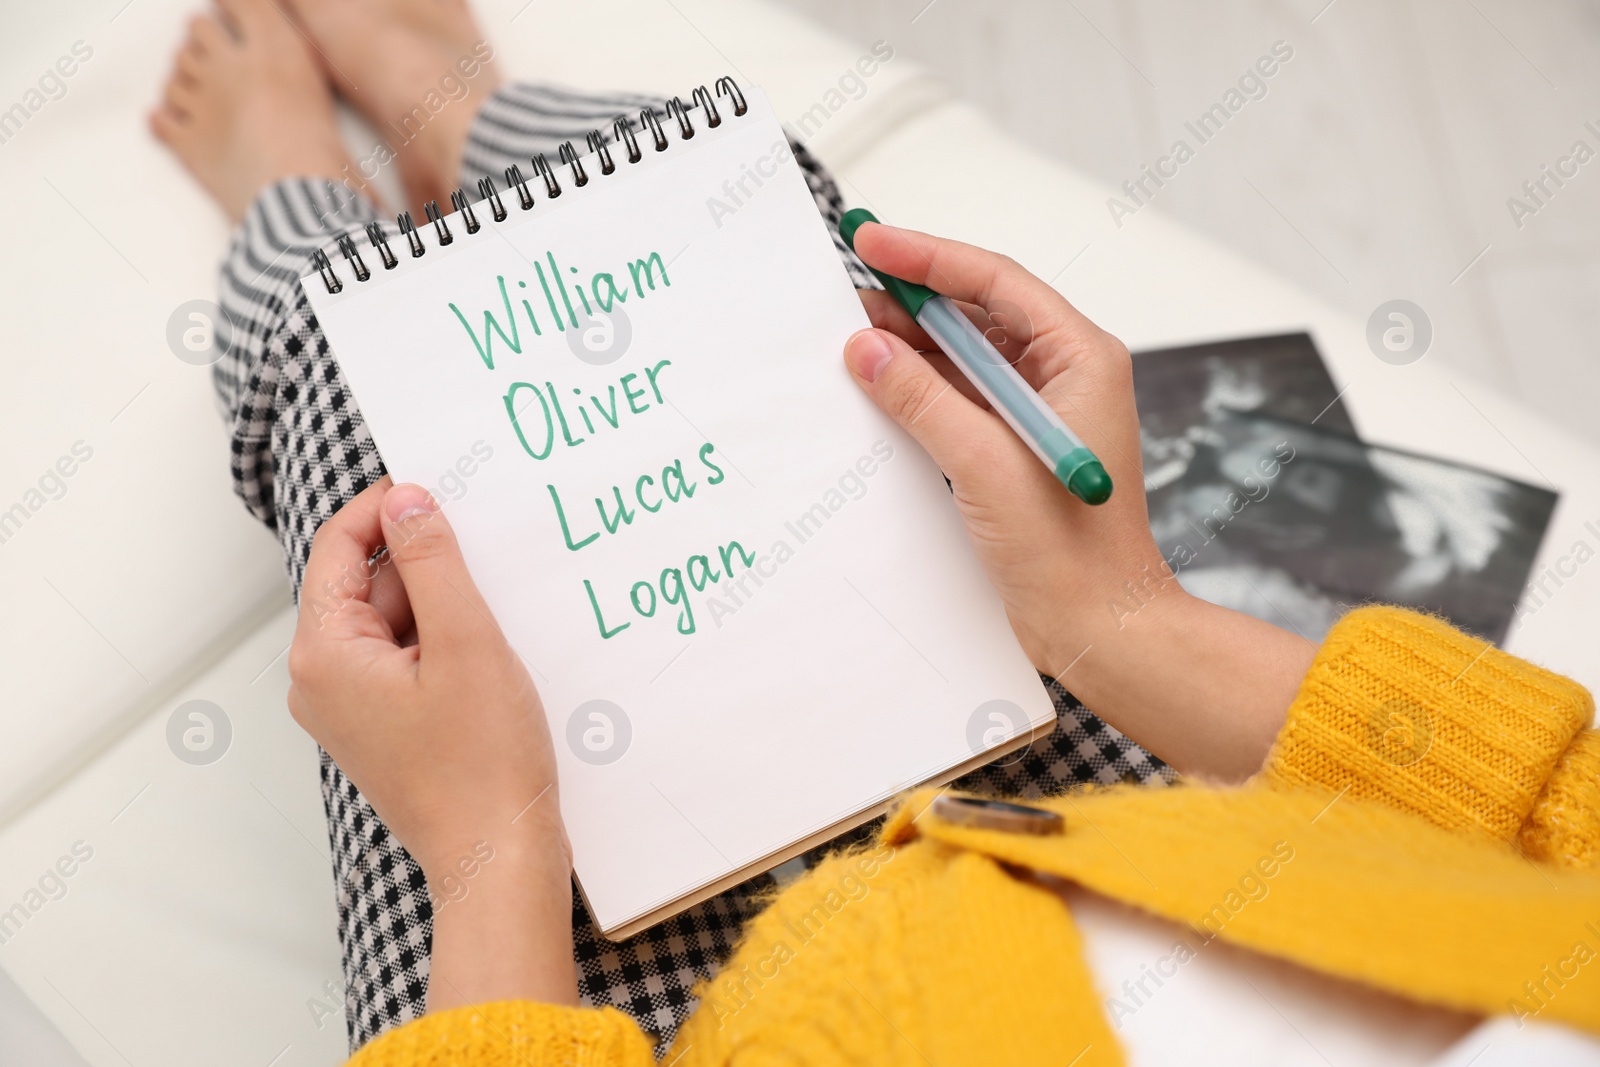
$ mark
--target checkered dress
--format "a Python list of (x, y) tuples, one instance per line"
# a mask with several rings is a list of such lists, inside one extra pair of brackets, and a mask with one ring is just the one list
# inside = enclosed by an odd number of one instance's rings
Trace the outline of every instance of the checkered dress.
[[(236, 234), (220, 273), (221, 304), (236, 330), (231, 350), (215, 366), (215, 385), (232, 432), (231, 461), (235, 487), (249, 510), (279, 536), (290, 581), (298, 594), (313, 535), (323, 521), (385, 473), (385, 466), (300, 285), (318, 248), (338, 261), (335, 238), (351, 232), (365, 245), (364, 224), (379, 221), (392, 243), (401, 238), (362, 194), (324, 180), (294, 179), (275, 184), (261, 192)], [(351, 782), (324, 752), (320, 776), (329, 826), (343, 958), (346, 1018), (351, 1049), (424, 1013), (429, 970), (431, 912), (423, 873)], [(695, 1005), (694, 985), (714, 974), (732, 950), (772, 879), (762, 875), (620, 944), (603, 939), (575, 893), (573, 914), (575, 960), (583, 1003), (619, 1008), (666, 1043)], [(553, 159), (561, 142), (581, 144), (590, 129), (606, 130), (616, 116), (651, 106), (666, 121), (658, 99), (627, 94), (591, 95), (524, 83), (503, 88), (485, 103), (473, 127), (464, 158), (463, 188), (475, 189), (478, 177), (490, 174), (503, 191), (504, 168), (517, 163), (531, 173), (530, 156), (542, 152)], [(971, 774), (959, 786), (974, 791), (1026, 796), (1058, 793), (1078, 783), (1135, 780), (1156, 784), (1171, 780), (1170, 769), (1087, 711), (1053, 681), (1045, 680), (1060, 716), (1056, 731), (1026, 752)], [(861, 287), (877, 285), (837, 235), (843, 204), (832, 178), (803, 147), (794, 144), (795, 155), (850, 277)]]

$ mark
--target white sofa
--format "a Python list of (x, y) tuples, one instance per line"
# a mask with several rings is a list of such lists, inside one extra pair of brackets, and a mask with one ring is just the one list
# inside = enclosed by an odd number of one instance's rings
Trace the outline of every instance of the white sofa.
[[(35, 1010), (91, 1064), (333, 1064), (345, 1054), (333, 896), (313, 746), (286, 715), (284, 656), (293, 620), (277, 547), (234, 499), (207, 369), (182, 363), (166, 347), (167, 316), (182, 302), (214, 294), (214, 268), (228, 234), (224, 221), (143, 126), (190, 6), (178, 0), (146, 0), (93, 16), (49, 4), (13, 12), (5, 68), (41, 72), (80, 39), (94, 52), (53, 100), (0, 148), (0, 197), (9, 205), (0, 336), (9, 387), (0, 393), (0, 513), (21, 501), (28, 513), (0, 544), (5, 745), (0, 746), (0, 913), (21, 903), (27, 919), (0, 920), (0, 967)], [(1540, 570), (1600, 530), (1600, 455), (1510, 400), (1421, 364), (1393, 368), (1366, 350), (1363, 323), (1346, 318), (1151, 211), (1113, 229), (1103, 205), (1110, 191), (1016, 143), (902, 57), (881, 66), (859, 98), (818, 114), (863, 50), (752, 0), (547, 4), (486, 0), (476, 6), (509, 71), (571, 83), (684, 92), (725, 72), (766, 86), (783, 117), (811, 115), (812, 147), (841, 176), (847, 200), (896, 221), (1008, 251), (1134, 347), (1309, 327), (1331, 363), (1366, 437), (1555, 485), (1563, 495)], [(1509, 647), (1591, 686), (1600, 683), (1600, 659), (1587, 648), (1600, 597), (1600, 568), (1581, 568), (1515, 630)], [(167, 744), (168, 716), (190, 698), (223, 707), (234, 732), (226, 756), (206, 767), (180, 762)], [(80, 441), (93, 453), (35, 510), (28, 490)]]

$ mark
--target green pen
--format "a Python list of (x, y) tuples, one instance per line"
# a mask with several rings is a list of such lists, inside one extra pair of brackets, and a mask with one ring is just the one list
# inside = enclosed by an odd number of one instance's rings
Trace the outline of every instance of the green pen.
[[(874, 270), (873, 274), (907, 311), (1071, 493), (1092, 506), (1104, 503), (1112, 494), (1112, 480), (1096, 456), (1027, 383), (951, 300), (927, 288)], [(854, 209), (845, 213), (840, 222), (840, 234), (853, 251), (855, 232), (863, 222), (879, 222), (868, 210)]]

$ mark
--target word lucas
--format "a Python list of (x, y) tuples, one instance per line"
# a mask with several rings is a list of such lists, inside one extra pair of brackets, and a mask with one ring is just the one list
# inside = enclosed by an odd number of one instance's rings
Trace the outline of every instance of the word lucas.
[[(1527, 200), (1514, 196), (1507, 198), (1506, 205), (1517, 230), (1523, 229), (1526, 219), (1541, 211), (1567, 183), (1562, 179), (1571, 180), (1577, 176), (1581, 167), (1596, 156), (1596, 151), (1583, 140), (1574, 141), (1568, 154), (1557, 158), (1554, 168), (1542, 163), (1540, 176), (1523, 182), (1521, 188)], [(1600, 127), (1593, 121), (1586, 121), (1583, 127), (1600, 139)]]
[(68, 893), (68, 880), (94, 856), (94, 849), (84, 841), (78, 840), (71, 845), (69, 854), (64, 854), (39, 877), (36, 887), (30, 887), (18, 902), (0, 914), (0, 945), (8, 943), (31, 918), (51, 902), (63, 899)]
[(1131, 203), (1114, 196), (1107, 199), (1107, 207), (1112, 220), (1120, 230), (1124, 217), (1135, 214), (1152, 200), (1156, 192), (1179, 174), (1179, 169), (1195, 157), (1198, 147), (1209, 143), (1248, 102), (1263, 99), (1269, 92), (1267, 81), (1278, 73), (1280, 63), (1285, 64), (1294, 57), (1294, 49), (1285, 41), (1279, 40), (1270, 47), (1271, 55), (1260, 56), (1252, 67), (1238, 78), (1238, 88), (1229, 88), (1218, 102), (1184, 125), (1197, 143), (1193, 147), (1184, 137), (1176, 140), (1167, 154), (1156, 160), (1154, 166), (1142, 165), (1140, 176), (1124, 182), (1121, 188)]
[(0, 112), (0, 144), (8, 142), (18, 134), (26, 123), (48, 103), (64, 98), (68, 91), (68, 85), (64, 79), (72, 77), (94, 54), (92, 47), (81, 39), (71, 44), (70, 55), (62, 55), (37, 80), (37, 87), (26, 90), (19, 102)]

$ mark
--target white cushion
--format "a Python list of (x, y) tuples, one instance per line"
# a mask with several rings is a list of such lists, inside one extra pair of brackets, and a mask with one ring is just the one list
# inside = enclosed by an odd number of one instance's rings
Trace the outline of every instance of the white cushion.
[[(0, 288), (25, 295), (0, 320), (13, 385), (0, 400), (0, 510), (81, 439), (95, 454), (0, 550), (0, 593), (9, 609), (0, 630), (9, 687), (0, 760), (0, 810), (15, 816), (0, 831), (0, 908), (10, 907), (79, 839), (95, 849), (61, 900), (45, 904), (0, 951), (0, 964), (92, 1064), (338, 1063), (345, 1047), (342, 1019), (314, 1016), (339, 974), (332, 889), (313, 747), (284, 713), (284, 650), (291, 627), (278, 551), (229, 492), (225, 435), (213, 409), (207, 370), (182, 364), (165, 347), (166, 318), (180, 302), (210, 296), (227, 226), (171, 157), (144, 132), (143, 113), (156, 96), (189, 9), (177, 0), (139, 0), (93, 37), (94, 57), (4, 150), (0, 191), (14, 207)], [(839, 171), (847, 200), (896, 221), (1007, 250), (1135, 347), (1308, 326), (1331, 360), (1367, 436), (1534, 479), (1533, 463), (1566, 493), (1544, 559), (1558, 558), (1600, 513), (1600, 490), (1584, 482), (1597, 456), (1521, 407), (1463, 381), (1459, 393), (1427, 364), (1391, 369), (1367, 353), (1361, 326), (1149, 210), (1115, 231), (1104, 212), (1106, 190), (1005, 137), (901, 57), (877, 68), (863, 95), (832, 108), (829, 93), (863, 53), (775, 8), (747, 0), (538, 5), (499, 0), (480, 7), (508, 71), (589, 86), (687, 91), (726, 72), (762, 83), (790, 122), (828, 106), (811, 143)], [(1513, 634), (1513, 649), (1595, 684), (1581, 623), (1594, 615), (1600, 579), (1583, 569)], [(227, 757), (205, 768), (180, 763), (164, 739), (168, 715), (190, 696), (213, 700), (229, 713), (236, 733)], [(41, 69), (80, 34), (58, 5), (23, 5), (8, 25), (7, 70)]]
[[(293, 613), (285, 608), (209, 670), (174, 694), (171, 706), (145, 719), (48, 798), (0, 830), (0, 951), (6, 972), (90, 1064), (99, 1066), (255, 1064), (290, 1067), (341, 1062), (346, 1047), (334, 890), (314, 745), (284, 711), (287, 675), (283, 650), (293, 629)], [(167, 736), (171, 710), (192, 699), (211, 701), (226, 714), (233, 735), (219, 761), (193, 766), (176, 757)]]

